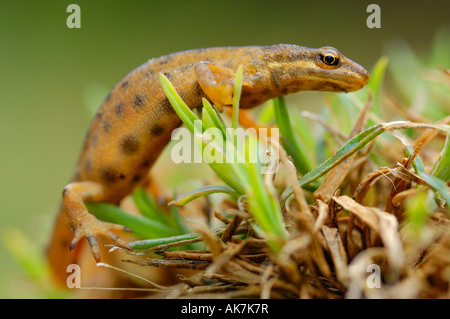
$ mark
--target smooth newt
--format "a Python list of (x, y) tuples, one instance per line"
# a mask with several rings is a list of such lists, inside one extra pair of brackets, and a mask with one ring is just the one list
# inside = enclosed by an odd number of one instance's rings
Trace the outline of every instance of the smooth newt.
[[(181, 122), (164, 94), (159, 81), (159, 72), (165, 73), (186, 103), (193, 108), (199, 107), (204, 96), (218, 106), (231, 105), (235, 72), (240, 64), (243, 68), (244, 80), (240, 104), (244, 108), (253, 108), (272, 98), (304, 90), (347, 92), (361, 89), (369, 81), (369, 74), (363, 67), (342, 55), (339, 51), (331, 47), (315, 49), (295, 45), (282, 44), (269, 46), (225, 47), (193, 50), (175, 53), (150, 60), (124, 77), (108, 95), (91, 123), (72, 182), (64, 188), (62, 204), (48, 253), (50, 263), (60, 278), (65, 278), (67, 265), (74, 262), (75, 256), (69, 253), (67, 247), (73, 248), (81, 238), (86, 237), (95, 260), (100, 261), (100, 253), (97, 236), (106, 237), (122, 247), (130, 249), (129, 245), (110, 230), (124, 230), (123, 226), (110, 224), (99, 220), (89, 213), (83, 201), (96, 201), (117, 203), (134, 189), (146, 174), (169, 140), (172, 132)], [(72, 241), (71, 227), (75, 234)]]

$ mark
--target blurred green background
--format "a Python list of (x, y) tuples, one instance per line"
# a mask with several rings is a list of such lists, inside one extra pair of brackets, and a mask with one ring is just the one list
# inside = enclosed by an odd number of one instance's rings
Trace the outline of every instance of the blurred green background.
[[(28, 237), (40, 252), (46, 245), (60, 200), (61, 191), (71, 176), (91, 115), (86, 105), (99, 104), (111, 87), (130, 71), (150, 58), (187, 49), (215, 46), (291, 43), (314, 47), (329, 45), (337, 47), (346, 55), (370, 69), (383, 52), (388, 41), (406, 41), (419, 53), (428, 51), (436, 30), (449, 24), (450, 1), (383, 1), (344, 0), (324, 1), (243, 0), (207, 1), (9, 1), (1, 0), (0, 5), (0, 133), (1, 139), (0, 182), (0, 297), (10, 298), (39, 296), (4, 245), (14, 229), (18, 229)], [(378, 3), (381, 8), (381, 29), (370, 29), (366, 26), (367, 6), (371, 3)], [(66, 27), (67, 7), (71, 2), (81, 6), (81, 29), (70, 29)]]

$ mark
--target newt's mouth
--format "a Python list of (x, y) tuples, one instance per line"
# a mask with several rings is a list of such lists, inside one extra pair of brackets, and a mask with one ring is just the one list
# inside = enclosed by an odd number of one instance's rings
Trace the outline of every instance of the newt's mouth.
[(351, 67), (351, 75), (348, 79), (347, 84), (348, 84), (346, 90), (347, 92), (356, 91), (362, 88), (368, 83), (370, 79), (370, 75), (369, 73), (365, 68), (358, 64), (353, 62), (354, 63)]
[(364, 87), (369, 81), (370, 79), (370, 75), (368, 71), (365, 68), (361, 67), (363, 72), (359, 73), (359, 77), (357, 82), (359, 82), (361, 86), (360, 88)]

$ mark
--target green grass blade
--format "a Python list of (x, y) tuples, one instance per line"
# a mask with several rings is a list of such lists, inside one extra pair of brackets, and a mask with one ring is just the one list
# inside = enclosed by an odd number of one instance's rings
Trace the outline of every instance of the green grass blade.
[(122, 225), (132, 230), (133, 233), (141, 237), (146, 238), (166, 237), (174, 235), (174, 231), (172, 227), (169, 227), (165, 224), (158, 221), (149, 219), (143, 216), (135, 215), (127, 213), (117, 206), (106, 203), (96, 203), (88, 202), (90, 203), (85, 203), (90, 213), (91, 213), (99, 219), (105, 221)]
[(193, 132), (197, 129), (195, 125), (195, 121), (201, 121), (184, 102), (179, 95), (171, 83), (165, 75), (161, 73), (160, 76), (160, 81), (165, 94), (177, 114), (190, 131)]
[(371, 76), (368, 86), (371, 90), (373, 94), (373, 102), (372, 111), (375, 115), (379, 117), (381, 116), (380, 103), (379, 104), (380, 98), (380, 94), (383, 81), (386, 70), (389, 62), (389, 58), (382, 56), (377, 61), (371, 72), (370, 76)]
[(444, 181), (444, 182), (448, 182), (450, 179), (450, 136), (448, 133), (447, 135), (443, 149), (441, 152), (437, 160), (434, 165), (430, 174), (431, 175), (440, 179)]
[(186, 224), (185, 224), (183, 219), (178, 208), (179, 207), (171, 206), (170, 209), (170, 213), (173, 218), (175, 225), (176, 229), (177, 229), (179, 234), (188, 234), (190, 231)]
[[(231, 142), (222, 140), (223, 144), (219, 145), (217, 140), (213, 140), (207, 143), (205, 142), (210, 140), (202, 134), (196, 133), (198, 134), (194, 134), (194, 140), (198, 145), (202, 145), (202, 153), (204, 161), (208, 164), (215, 173), (229, 186), (234, 189), (237, 193), (241, 194), (245, 194), (245, 189), (240, 185), (236, 176), (232, 168), (233, 159), (228, 159), (228, 153), (225, 151), (235, 147)], [(214, 156), (210, 155), (208, 150), (211, 150), (211, 153), (214, 152)], [(220, 159), (220, 161), (215, 161), (215, 159)]]
[[(233, 167), (239, 180), (246, 190), (247, 200), (249, 204), (249, 210), (255, 219), (258, 226), (263, 231), (262, 235), (266, 238), (269, 245), (276, 254), (281, 247), (281, 243), (286, 237), (283, 220), (281, 216), (281, 210), (278, 204), (278, 200), (275, 195), (273, 190), (268, 189), (265, 184), (262, 176), (260, 172), (261, 167), (255, 163), (250, 163), (246, 162), (241, 164), (237, 163), (233, 165)], [(258, 147), (258, 142), (256, 137), (249, 140), (249, 152), (256, 152)]]
[(314, 163), (305, 151), (306, 148), (302, 147), (297, 135), (293, 131), (284, 97), (274, 99), (275, 118), (281, 134), (282, 139), (282, 143), (285, 148), (287, 152), (293, 159), (294, 163), (296, 167), (302, 174), (306, 174), (308, 172), (314, 167)]
[(385, 131), (385, 129), (382, 124), (377, 124), (357, 135), (344, 144), (336, 153), (316, 168), (305, 175), (301, 179), (301, 184), (306, 185), (316, 180), (320, 177), (324, 175), (343, 161), (355, 153), (376, 137)]
[(156, 220), (160, 222), (169, 226), (172, 224), (167, 216), (167, 213), (160, 208), (153, 200), (148, 193), (144, 191), (140, 186), (133, 192), (132, 197), (135, 204), (142, 215), (152, 220)]
[(137, 241), (129, 243), (129, 244), (134, 250), (139, 251), (145, 250), (154, 247), (178, 242), (188, 240), (195, 239), (201, 236), (198, 234), (194, 234), (190, 233), (192, 234), (186, 234), (180, 235), (161, 238), (150, 239)]
[[(210, 124), (204, 128), (212, 127), (219, 128), (224, 136), (226, 136), (226, 128), (223, 122), (215, 110), (212, 106), (207, 99), (203, 98), (202, 101), (204, 113), (205, 111), (210, 122)], [(205, 118), (202, 119), (205, 120)]]
[(208, 185), (186, 193), (180, 195), (174, 200), (169, 203), (169, 205), (180, 206), (186, 205), (188, 203), (200, 197), (217, 193), (223, 193), (231, 195), (236, 198), (240, 195), (232, 188), (228, 186), (220, 185)]
[(436, 198), (445, 200), (447, 207), (449, 207), (450, 209), (450, 189), (449, 189), (444, 181), (436, 177), (425, 174), (421, 174), (420, 177), (424, 179), (436, 194)]

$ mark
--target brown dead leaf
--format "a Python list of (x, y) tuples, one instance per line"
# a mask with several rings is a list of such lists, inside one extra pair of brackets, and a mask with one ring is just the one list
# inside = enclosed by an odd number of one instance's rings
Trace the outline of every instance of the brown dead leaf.
[(336, 274), (338, 280), (345, 285), (347, 284), (347, 278), (346, 276), (348, 272), (347, 263), (348, 263), (347, 256), (338, 231), (336, 228), (329, 228), (326, 226), (322, 226), (322, 232), (327, 243), (329, 251), (331, 255)]
[(404, 255), (402, 246), (398, 231), (398, 223), (396, 217), (383, 211), (375, 207), (367, 207), (359, 204), (348, 196), (340, 196), (333, 199), (346, 210), (352, 213), (359, 218), (371, 228), (375, 232), (376, 232), (381, 239), (386, 249), (386, 253), (392, 272), (392, 276), (398, 276), (403, 268), (404, 266)]

